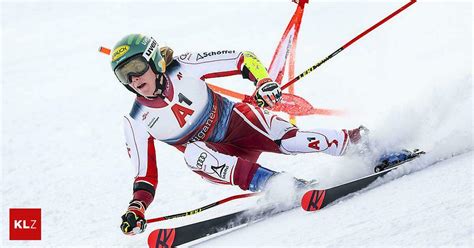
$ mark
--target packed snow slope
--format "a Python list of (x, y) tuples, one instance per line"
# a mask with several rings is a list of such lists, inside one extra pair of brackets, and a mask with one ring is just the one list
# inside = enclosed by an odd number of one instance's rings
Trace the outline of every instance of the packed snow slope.
[[(255, 200), (241, 200), (179, 221), (150, 224), (145, 234), (132, 237), (123, 235), (119, 229), (120, 219), (131, 198), (134, 171), (128, 160), (122, 129), (122, 116), (130, 110), (134, 97), (119, 84), (110, 68), (110, 58), (96, 51), (100, 45), (111, 47), (124, 35), (137, 32), (152, 35), (163, 45), (171, 46), (177, 54), (193, 51), (208, 51), (229, 49), (254, 51), (268, 66), (278, 42), (296, 6), (286, 1), (268, 2), (171, 2), (109, 3), (81, 2), (72, 3), (7, 1), (1, 3), (1, 113), (2, 165), (1, 176), (1, 246), (101, 246), (144, 247), (149, 232), (156, 228), (188, 223), (255, 204)], [(317, 213), (307, 213), (297, 209), (199, 245), (256, 247), (293, 246), (369, 247), (390, 246), (473, 246), (472, 133), (472, 4), (468, 2), (422, 2), (417, 3), (345, 50), (296, 84), (296, 92), (317, 107), (347, 110), (349, 114), (341, 117), (309, 116), (296, 119), (300, 129), (325, 128), (351, 128), (363, 124), (371, 129), (371, 138), (379, 151), (402, 148), (421, 148), (428, 151), (427, 155), (392, 175), (393, 181), (386, 179), (378, 182), (379, 186), (343, 200)], [(300, 72), (328, 55), (358, 34), (405, 3), (400, 1), (385, 3), (366, 1), (349, 2), (311, 1), (305, 10), (296, 52), (296, 72)], [(187, 168), (179, 151), (156, 141), (159, 184), (155, 200), (146, 213), (148, 218), (189, 210), (242, 191), (236, 188), (214, 185), (203, 180)], [(322, 187), (333, 185), (371, 173), (371, 167), (365, 159), (314, 154), (291, 156), (264, 154), (259, 161), (271, 169), (288, 172), (300, 178), (318, 178)], [(42, 241), (8, 241), (8, 212), (10, 208), (42, 208)], [(214, 79), (215, 84), (245, 93), (253, 92), (253, 84), (238, 77)], [(430, 166), (434, 161), (459, 153), (463, 154)]]

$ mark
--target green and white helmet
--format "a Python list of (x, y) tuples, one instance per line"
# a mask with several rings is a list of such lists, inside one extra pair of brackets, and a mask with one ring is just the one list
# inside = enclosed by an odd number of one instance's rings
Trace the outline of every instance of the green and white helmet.
[(114, 47), (113, 49), (111, 61), (111, 66), (117, 78), (127, 89), (136, 94), (139, 95), (130, 85), (132, 76), (140, 76), (142, 75), (151, 68), (157, 77), (155, 81), (156, 85), (155, 95), (161, 95), (165, 87), (165, 82), (163, 74), (166, 70), (166, 63), (163, 57), (162, 57), (158, 43), (151, 37), (146, 36), (139, 34), (130, 34), (121, 39)]
[(117, 42), (113, 49), (111, 63), (112, 70), (115, 70), (122, 63), (126, 61), (132, 57), (139, 54), (148, 61), (155, 73), (164, 73), (166, 69), (166, 64), (164, 60), (161, 55), (158, 43), (151, 37), (139, 34), (129, 34), (121, 39), (119, 42)]

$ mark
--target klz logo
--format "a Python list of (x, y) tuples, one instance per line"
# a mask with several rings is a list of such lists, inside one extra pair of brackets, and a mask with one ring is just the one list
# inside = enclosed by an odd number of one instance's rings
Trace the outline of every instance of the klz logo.
[(9, 240), (41, 240), (41, 209), (10, 209), (10, 233)]

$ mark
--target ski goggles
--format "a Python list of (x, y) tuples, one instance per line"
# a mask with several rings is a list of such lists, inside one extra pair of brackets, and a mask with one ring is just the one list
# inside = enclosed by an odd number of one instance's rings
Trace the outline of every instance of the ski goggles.
[(131, 84), (131, 77), (134, 76), (138, 77), (143, 75), (147, 72), (150, 67), (150, 66), (147, 60), (140, 54), (139, 54), (132, 57), (131, 58), (120, 65), (114, 70), (114, 72), (116, 76), (122, 84), (127, 85)]

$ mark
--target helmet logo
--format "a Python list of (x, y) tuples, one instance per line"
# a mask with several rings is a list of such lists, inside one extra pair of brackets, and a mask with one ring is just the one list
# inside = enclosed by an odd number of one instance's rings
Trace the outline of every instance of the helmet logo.
[(158, 45), (156, 41), (152, 38), (150, 38), (151, 40), (143, 54), (143, 56), (148, 62), (152, 56), (153, 56), (156, 51), (158, 47)]
[(127, 45), (123, 45), (118, 47), (113, 51), (112, 58), (112, 62), (116, 61), (118, 59), (124, 55), (129, 49), (129, 46)]

